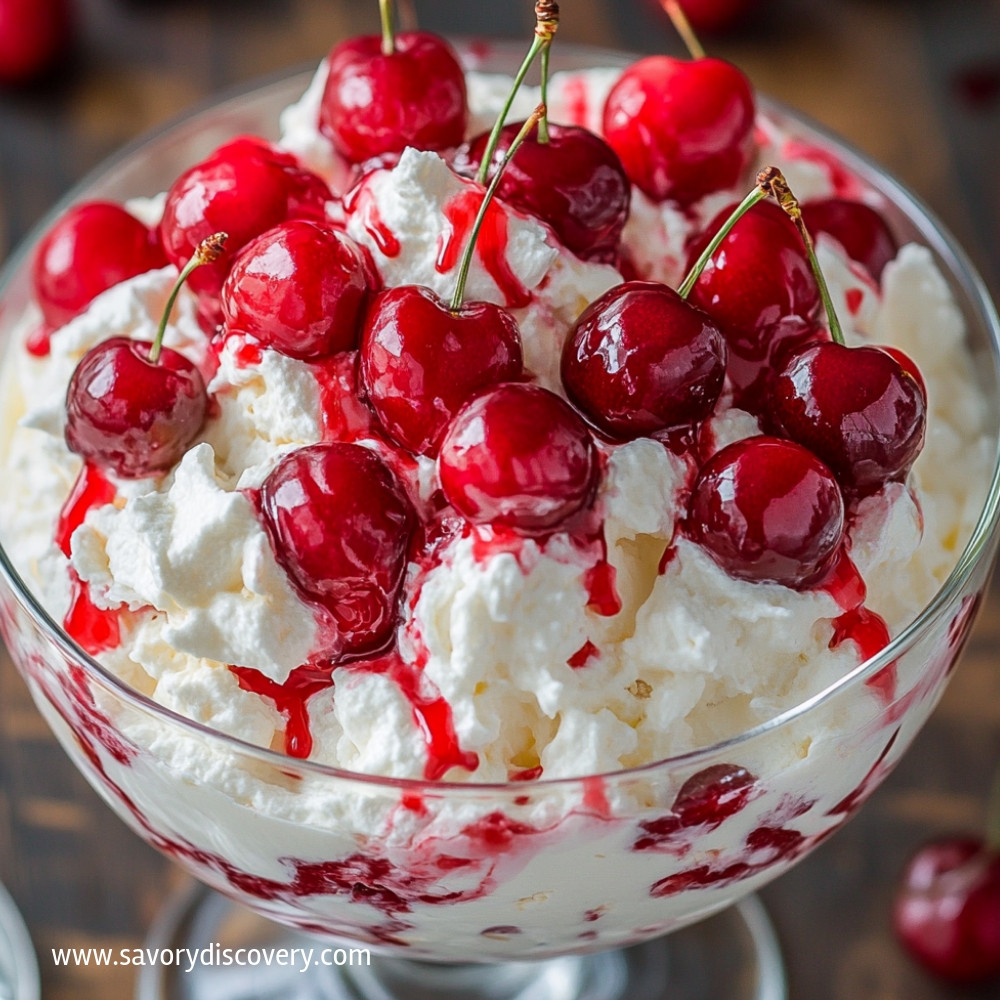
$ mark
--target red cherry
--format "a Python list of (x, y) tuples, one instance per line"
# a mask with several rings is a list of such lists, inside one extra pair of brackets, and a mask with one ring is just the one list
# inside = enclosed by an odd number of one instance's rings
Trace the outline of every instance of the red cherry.
[(889, 354), (876, 347), (851, 348), (831, 342), (814, 346), (795, 356), (774, 379), (771, 417), (776, 430), (805, 446), (827, 464), (844, 488), (863, 494), (879, 489), (886, 481), (903, 479), (922, 448), (926, 426), (926, 398), (920, 382)]
[(221, 320), (219, 294), (235, 254), (253, 238), (293, 217), (324, 221), (326, 204), (333, 196), (320, 177), (300, 167), (295, 158), (256, 138), (241, 137), (223, 145), (202, 162), (191, 167), (177, 179), (168, 191), (160, 227), (161, 240), (170, 261), (180, 268), (188, 261), (198, 245), (215, 232), (226, 232), (229, 237), (225, 252), (217, 262), (200, 267), (190, 278), (190, 287), (201, 295), (205, 313), (214, 322)]
[(467, 118), (465, 74), (453, 50), (444, 39), (426, 32), (396, 34), (393, 54), (383, 55), (381, 36), (365, 36), (346, 40), (335, 47), (329, 55), (329, 70), (319, 114), (319, 130), (330, 139), (338, 153), (356, 164), (383, 154), (400, 152), (408, 146), (426, 150), (441, 150), (458, 146), (463, 141)]
[(281, 224), (249, 242), (235, 260), (220, 293), (226, 330), (240, 332), (283, 354), (303, 360), (313, 360), (356, 347), (366, 296), (377, 278), (367, 252), (344, 234), (327, 225), (306, 220), (294, 220)]
[(167, 261), (156, 234), (118, 204), (104, 201), (90, 201), (73, 206), (62, 215), (40, 241), (32, 267), (33, 291), (47, 324), (59, 328), (82, 311), (97, 295), (116, 284), (138, 274), (165, 266)]
[(672, 811), (679, 819), (680, 824), (685, 827), (708, 825), (714, 828), (746, 806), (757, 791), (757, 778), (742, 766), (725, 763), (710, 766), (696, 773), (683, 784), (674, 801)]
[[(707, 264), (690, 293), (688, 301), (704, 310), (720, 328), (729, 346), (728, 373), (733, 384), (736, 405), (758, 412), (768, 377), (790, 351), (815, 341), (820, 335), (812, 318), (820, 303), (820, 294), (802, 241), (792, 221), (776, 203), (767, 200), (754, 205), (738, 220)], [(732, 212), (732, 206), (720, 212), (689, 250), (689, 269)]]
[(896, 934), (911, 955), (932, 973), (952, 982), (972, 983), (1000, 976), (1000, 853), (979, 839), (969, 837), (944, 839), (926, 845), (908, 862), (894, 906), (893, 921)]
[(562, 356), (562, 379), (570, 400), (597, 426), (614, 437), (634, 437), (670, 427), (699, 422), (711, 413), (721, 392), (726, 369), (726, 342), (717, 327), (705, 313), (687, 303), (677, 292), (659, 283), (636, 281), (617, 285), (594, 301), (581, 315), (566, 341)]
[(392, 473), (373, 451), (353, 443), (322, 443), (301, 448), (285, 455), (265, 479), (260, 492), (262, 515), (277, 558), (304, 599), (325, 608), (338, 628), (338, 657), (376, 650), (387, 642), (398, 620), (398, 603), (415, 516), (404, 492)]
[(808, 587), (824, 574), (842, 541), (844, 532), (844, 501), (833, 475), (811, 452), (796, 443), (769, 436), (758, 436), (733, 443), (720, 451), (701, 468), (690, 502), (688, 531), (732, 577), (753, 582), (772, 582), (795, 588)]
[(485, 391), (466, 404), (453, 419), (440, 448), (439, 469), (443, 492), (450, 503), (472, 523), (504, 525), (526, 535), (541, 534), (554, 530), (590, 501), (597, 483), (597, 451), (585, 424), (562, 398), (536, 385), (508, 382)]
[(53, 67), (57, 59), (65, 52), (71, 38), (72, 20), (68, 0), (0, 0), (0, 84), (15, 85), (27, 83), (36, 79), (43, 73)]
[(400, 286), (381, 293), (375, 300), (365, 322), (360, 358), (360, 375), (369, 400), (385, 429), (400, 445), (418, 454), (435, 454), (448, 424), (463, 403), (478, 391), (496, 383), (518, 379), (522, 373), (522, 353), (519, 329), (510, 312), (487, 302), (465, 303), (454, 313), (432, 290), (417, 286)]
[(884, 219), (876, 210), (861, 202), (840, 198), (831, 198), (804, 203), (802, 207), (802, 217), (810, 234), (815, 237), (818, 232), (827, 233), (838, 241), (851, 259), (864, 266), (870, 275), (878, 281), (886, 264), (895, 258), (898, 251), (898, 244)]
[(156, 363), (149, 360), (152, 343), (116, 336), (96, 344), (82, 357), (69, 383), (66, 400), (66, 440), (70, 450), (124, 478), (139, 478), (169, 469), (178, 462), (203, 425), (207, 406), (207, 393), (201, 374), (191, 361), (173, 349), (163, 348)]
[(684, 61), (665, 56), (645, 57), (626, 69), (609, 93), (604, 110), (603, 129), (606, 140), (617, 153), (630, 179), (655, 201), (670, 200), (686, 206), (713, 192), (733, 187), (741, 181), (753, 158), (755, 104), (752, 89), (746, 77), (733, 65), (711, 57)]
[[(550, 226), (562, 244), (582, 259), (613, 263), (617, 260), (621, 234), (629, 214), (631, 186), (618, 156), (605, 141), (584, 128), (549, 123), (549, 142), (540, 142), (536, 132), (526, 138), (505, 170), (497, 192), (498, 196), (513, 206), (540, 219)], [(489, 138), (487, 133), (474, 138), (458, 164), (460, 170), (475, 173), (480, 166)], [(508, 125), (502, 130), (491, 164), (491, 174), (499, 165), (522, 126), (522, 122)]]
[(743, 24), (751, 11), (759, 5), (760, 0), (681, 0), (680, 4), (691, 27), (697, 32), (704, 35), (725, 33)]

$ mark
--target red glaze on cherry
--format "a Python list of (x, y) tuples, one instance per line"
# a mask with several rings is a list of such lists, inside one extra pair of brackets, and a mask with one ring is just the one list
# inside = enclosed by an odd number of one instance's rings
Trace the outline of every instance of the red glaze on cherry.
[(138, 478), (164, 472), (177, 464), (204, 424), (208, 396), (202, 376), (194, 364), (178, 352), (164, 347), (156, 363), (149, 360), (152, 343), (118, 336), (98, 343), (83, 356), (72, 376), (67, 390), (65, 437), (70, 450), (124, 478)]
[(257, 138), (240, 137), (220, 147), (205, 160), (182, 173), (168, 191), (159, 233), (168, 257), (180, 270), (203, 240), (217, 232), (228, 233), (225, 252), (216, 262), (199, 267), (189, 278), (189, 286), (200, 295), (206, 316), (215, 323), (222, 319), (218, 298), (235, 254), (253, 238), (294, 217), (325, 221), (325, 208), (332, 195), (322, 178), (300, 167), (296, 158)]
[(691, 495), (687, 531), (727, 573), (736, 578), (752, 582), (771, 582), (802, 590), (823, 577), (843, 540), (845, 511), (841, 492), (831, 472), (809, 451), (796, 443), (764, 435), (735, 442), (721, 450), (702, 467)]
[[(622, 231), (629, 215), (631, 185), (618, 156), (605, 141), (585, 128), (549, 123), (549, 142), (540, 142), (535, 131), (518, 146), (516, 155), (505, 168), (497, 192), (498, 196), (511, 205), (546, 222), (564, 246), (582, 259), (613, 264), (617, 261)], [(479, 169), (488, 141), (488, 133), (474, 138), (462, 156), (459, 169), (474, 173)], [(492, 160), (490, 175), (498, 168), (524, 122), (504, 126)]]
[(618, 155), (631, 181), (654, 201), (670, 200), (687, 206), (714, 192), (740, 184), (753, 158), (755, 103), (752, 88), (744, 75), (732, 64), (713, 58), (680, 60), (665, 56), (649, 56), (627, 67), (608, 95), (604, 111), (603, 134)]
[(885, 220), (876, 210), (861, 202), (844, 198), (831, 198), (807, 202), (802, 205), (802, 216), (808, 230), (813, 237), (820, 233), (827, 233), (838, 241), (852, 260), (862, 265), (874, 279), (879, 280), (886, 264), (895, 258), (898, 251), (898, 244)]
[(40, 241), (32, 266), (33, 291), (47, 324), (54, 328), (60, 327), (77, 315), (100, 293), (127, 279), (150, 270), (166, 266), (168, 262), (156, 234), (119, 204), (103, 201), (90, 201), (73, 206), (62, 215)]
[(416, 515), (396, 477), (373, 451), (357, 444), (321, 443), (294, 450), (283, 457), (263, 482), (260, 493), (262, 517), (278, 560), (303, 598), (328, 612), (338, 631), (333, 655), (335, 659), (378, 650), (388, 642), (398, 621), (398, 602)]
[(727, 348), (720, 330), (703, 311), (688, 304), (676, 291), (660, 283), (636, 281), (617, 285), (594, 301), (581, 315), (565, 343), (561, 363), (562, 380), (569, 398), (593, 424), (612, 436), (629, 438), (680, 425), (692, 425), (711, 414), (722, 388), (726, 370)]
[(251, 241), (235, 260), (220, 293), (226, 330), (239, 332), (283, 354), (303, 360), (312, 360), (357, 347), (366, 297), (378, 279), (367, 252), (347, 236), (328, 225), (305, 220), (294, 220), (280, 224)]
[(68, 0), (0, 0), (0, 85), (19, 85), (32, 82), (54, 66), (58, 58), (66, 51), (72, 35), (72, 18)]
[(424, 32), (397, 33), (392, 54), (383, 55), (381, 36), (365, 36), (349, 39), (335, 46), (328, 59), (329, 70), (319, 112), (319, 130), (330, 139), (338, 153), (356, 164), (387, 153), (398, 153), (408, 146), (426, 150), (443, 150), (458, 146), (463, 141), (468, 115), (464, 72), (453, 50), (443, 38)]
[[(788, 354), (824, 337), (813, 318), (820, 304), (819, 291), (800, 237), (793, 223), (777, 204), (767, 200), (754, 205), (737, 222), (703, 270), (687, 300), (705, 311), (717, 323), (729, 345), (729, 371), (736, 405), (759, 413), (771, 372), (780, 367)], [(704, 248), (730, 215), (733, 206), (720, 212), (690, 248), (687, 267), (692, 267)]]
[(448, 424), (458, 410), (474, 393), (491, 385), (518, 379), (523, 371), (521, 337), (513, 315), (496, 305), (484, 302), (464, 303), (456, 314), (430, 289), (418, 286), (400, 286), (378, 294), (365, 320), (360, 356), (360, 376), (369, 401), (386, 431), (400, 445), (417, 454), (435, 455)]
[(473, 523), (505, 526), (525, 535), (543, 534), (558, 529), (568, 518), (589, 503), (595, 490), (598, 470), (596, 449), (586, 425), (565, 401), (542, 387), (521, 383), (506, 383), (484, 391), (461, 409), (449, 427), (440, 449), (439, 469), (444, 495), (460, 514)]
[(898, 938), (913, 957), (933, 974), (956, 983), (980, 982), (1000, 976), (1000, 853), (977, 838), (957, 837), (932, 842), (921, 849), (909, 862), (904, 872), (893, 910), (893, 924)]
[(922, 448), (925, 435), (927, 403), (921, 384), (890, 355), (877, 347), (848, 347), (831, 342), (814, 346), (795, 356), (774, 379), (771, 417), (776, 430), (810, 449), (833, 471), (842, 486), (853, 493), (872, 493), (888, 481), (903, 479)]

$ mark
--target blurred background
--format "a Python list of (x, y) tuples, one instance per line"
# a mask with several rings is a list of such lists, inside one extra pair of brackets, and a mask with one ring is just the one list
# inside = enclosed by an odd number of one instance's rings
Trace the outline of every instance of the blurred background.
[[(194, 104), (283, 68), (314, 62), (345, 35), (378, 30), (376, 0), (0, 0), (0, 259), (4, 258), (69, 188), (115, 149)], [(965, 245), (997, 297), (1000, 291), (1000, 0), (688, 0), (708, 51), (739, 64), (760, 90), (798, 107), (870, 154), (925, 200)], [(1000, 997), (1000, 984), (961, 990), (935, 983), (909, 963), (892, 940), (889, 921), (892, 892), (907, 855), (932, 835), (983, 828), (989, 779), (1000, 756), (1000, 601), (995, 591), (941, 707), (897, 771), (845, 830), (764, 893), (784, 946), (794, 1000), (932, 1000)], [(168, 864), (123, 827), (98, 800), (57, 748), (6, 658), (0, 661), (0, 875), (25, 914), (39, 952), (44, 997), (54, 1000), (131, 996), (133, 975), (126, 969), (53, 968), (49, 947), (135, 946), (178, 878)], [(559, 40), (646, 52), (684, 53), (679, 39), (655, 0), (564, 0)], [(530, 0), (414, 0), (421, 27), (445, 33), (529, 38), (534, 19)], [(55, 21), (37, 16), (51, 5)]]

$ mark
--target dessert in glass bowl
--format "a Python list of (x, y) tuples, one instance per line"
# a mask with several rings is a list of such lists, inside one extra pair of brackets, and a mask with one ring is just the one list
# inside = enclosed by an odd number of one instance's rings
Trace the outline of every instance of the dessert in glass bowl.
[[(744, 122), (714, 163), (674, 173), (685, 152), (644, 173), (625, 112), (631, 87), (663, 85), (661, 64), (555, 45), (546, 96), (550, 147), (533, 135), (512, 156), (470, 255), (470, 237), (497, 154), (480, 138), (500, 114), (518, 58), (504, 46), (467, 46), (456, 77), (443, 42), (398, 38), (401, 56), (428, 49), (446, 86), (427, 120), (411, 109), (377, 129), (354, 128), (335, 81), (354, 81), (372, 41), (344, 43), (311, 81), (299, 76), (202, 112), (124, 155), (61, 206), (6, 274), (0, 497), (4, 636), (40, 708), (76, 764), (130, 827), (210, 886), (284, 925), (379, 951), (371, 970), (323, 969), (316, 995), (414, 995), (413, 977), (441, 996), (657, 996), (641, 977), (669, 980), (642, 944), (723, 910), (775, 877), (837, 829), (889, 771), (932, 709), (970, 629), (996, 545), (997, 323), (973, 271), (935, 221), (890, 179), (840, 144), (733, 82)], [(776, 203), (755, 204), (695, 281), (683, 279), (763, 164), (779, 165), (802, 204), (847, 346), (834, 343), (804, 243)], [(820, 423), (842, 395), (821, 389), (825, 370), (840, 384), (888, 386), (899, 426), (869, 447)], [(531, 202), (552, 154), (592, 170), (563, 211)], [(168, 308), (179, 270), (207, 236), (226, 231), (222, 256), (195, 269)], [(406, 125), (420, 126), (417, 148), (376, 145)], [(827, 401), (812, 421), (796, 405), (804, 383)], [(538, 90), (521, 88), (509, 117), (516, 122), (539, 104)], [(612, 347), (630, 359), (616, 381)], [(596, 212), (575, 211), (597, 189)], [(505, 963), (501, 974), (464, 963)]]

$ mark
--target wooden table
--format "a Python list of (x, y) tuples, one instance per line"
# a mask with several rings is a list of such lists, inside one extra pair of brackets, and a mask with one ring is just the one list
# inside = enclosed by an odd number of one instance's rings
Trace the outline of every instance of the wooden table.
[[(713, 52), (738, 62), (762, 90), (798, 106), (869, 151), (925, 199), (964, 242), (995, 290), (1000, 289), (1000, 8), (996, 0), (928, 0), (914, 5), (884, 0), (777, 0), (749, 31), (708, 44)], [(79, 0), (80, 43), (74, 58), (49, 86), (23, 94), (0, 94), (0, 256), (12, 247), (65, 189), (120, 144), (223, 87), (323, 55), (333, 39), (378, 25), (375, 0), (187, 0)], [(887, 922), (894, 880), (908, 852), (930, 835), (981, 826), (990, 771), (1000, 759), (1000, 592), (993, 593), (961, 666), (939, 710), (894, 775), (846, 829), (764, 893), (785, 948), (793, 1000), (941, 1000), (948, 997), (997, 997), (1000, 986), (966, 993), (935, 984), (913, 968), (894, 945)], [(0, 876), (22, 908), (39, 952), (44, 993), (48, 1000), (100, 1000), (130, 996), (134, 983), (127, 969), (54, 968), (48, 953), (51, 946), (137, 946), (154, 913), (180, 877), (170, 865), (125, 829), (70, 766), (31, 704), (8, 659), (0, 663)], [(561, 38), (649, 51), (680, 51), (671, 29), (649, 0), (566, 0)], [(490, 4), (456, 0), (417, 0), (424, 26), (458, 34), (488, 33), (526, 37), (532, 22), (530, 0)]]

